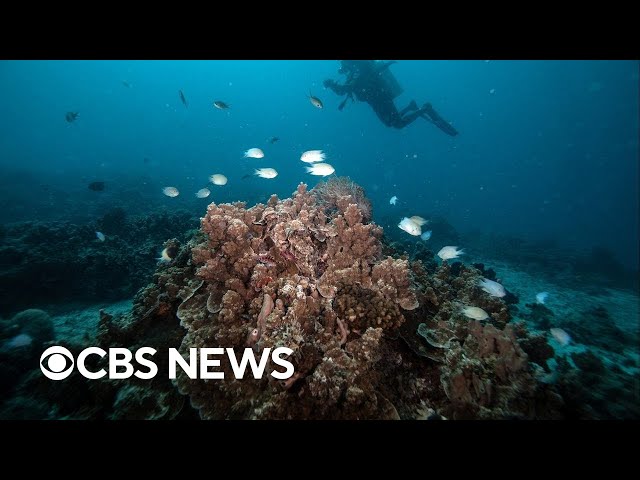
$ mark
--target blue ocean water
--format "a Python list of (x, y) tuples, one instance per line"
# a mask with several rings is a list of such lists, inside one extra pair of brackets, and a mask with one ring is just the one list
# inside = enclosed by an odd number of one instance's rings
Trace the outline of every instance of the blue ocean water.
[[(5, 61), (0, 64), (0, 87), (4, 100), (0, 145), (2, 222), (71, 216), (87, 220), (116, 204), (137, 211), (183, 208), (201, 212), (208, 201), (263, 201), (272, 193), (287, 197), (301, 180), (313, 185), (318, 179), (306, 174), (298, 156), (307, 149), (324, 149), (337, 174), (347, 176), (364, 187), (374, 204), (376, 217), (389, 214), (388, 224), (410, 212), (444, 215), (457, 230), (512, 234), (533, 240), (548, 239), (571, 248), (607, 247), (628, 268), (638, 268), (638, 62), (630, 61), (403, 61), (389, 67), (405, 91), (396, 101), (400, 109), (414, 98), (420, 106), (427, 101), (461, 133), (451, 138), (421, 119), (401, 130), (384, 127), (367, 104), (349, 102), (343, 111), (336, 110), (342, 99), (321, 85), (325, 78), (341, 79), (338, 61), (289, 61)], [(207, 185), (210, 173), (223, 172), (230, 180), (205, 200), (196, 200), (192, 193)], [(274, 180), (241, 179), (255, 167), (275, 167), (280, 175)], [(254, 146), (265, 149), (264, 160), (243, 159), (242, 152)], [(85, 187), (88, 181), (107, 181), (106, 193), (99, 197)], [(176, 198), (164, 197), (159, 190), (170, 184), (184, 193)], [(309, 92), (324, 101), (324, 109), (313, 108), (308, 99)], [(211, 103), (219, 99), (231, 104), (231, 110), (216, 110)], [(63, 117), (67, 111), (79, 111), (79, 120), (68, 124)], [(387, 200), (395, 194), (399, 199), (396, 208), (391, 208)], [(182, 105), (178, 91), (183, 90), (189, 108)], [(281, 139), (271, 146), (265, 142), (274, 135)]]
[[(494, 405), (480, 394), (468, 406), (451, 401), (449, 379), (456, 378), (457, 356), (450, 354), (453, 368), (432, 352), (434, 335), (453, 327), (481, 339), (502, 335), (501, 344), (522, 347), (526, 368), (512, 371), (519, 389), (536, 382), (542, 408), (521, 418), (638, 418), (639, 61), (399, 61), (388, 67), (403, 92), (394, 100), (398, 108), (428, 103), (460, 133), (451, 137), (422, 117), (402, 129), (386, 127), (367, 103), (345, 100), (323, 85), (327, 79), (344, 82), (340, 61), (0, 61), (0, 92), (5, 114), (0, 118), (0, 418), (197, 418), (198, 414), (169, 381), (149, 388), (106, 386), (103, 398), (67, 392), (61, 381), (49, 399), (33, 389), (36, 362), (46, 344), (68, 345), (74, 351), (96, 344), (180, 346), (186, 321), (178, 322), (176, 293), (187, 275), (196, 275), (189, 255), (175, 256), (197, 229), (210, 203), (267, 203), (272, 194), (289, 198), (301, 181), (311, 188), (327, 178), (310, 175), (299, 157), (305, 151), (322, 149), (336, 173), (363, 187), (372, 205), (374, 222), (384, 227), (383, 255), (405, 256), (414, 263), (411, 277), (424, 297), (420, 306), (406, 311), (401, 335), (385, 337), (384, 351), (415, 369), (405, 371), (407, 385), (430, 385), (425, 379), (442, 378), (441, 392), (384, 386), (389, 399), (375, 397), (380, 410), (367, 418), (482, 418)], [(257, 287), (253, 283), (238, 314), (242, 322), (254, 324), (260, 288), (292, 273), (295, 256), (255, 261), (276, 268)], [(490, 327), (472, 330), (470, 317), (456, 314), (452, 305), (464, 301), (493, 308)], [(432, 238), (421, 239), (397, 227), (403, 217), (422, 216), (431, 222)], [(497, 300), (474, 284), (465, 284), (474, 274), (496, 280), (507, 289)], [(202, 418), (267, 418), (238, 407), (200, 414)], [(454, 244), (464, 249), (462, 264), (444, 265), (435, 253)], [(360, 341), (361, 329), (352, 326), (349, 338), (342, 327), (329, 330), (341, 347)], [(484, 380), (505, 386), (493, 372), (496, 356), (472, 360), (484, 369)], [(309, 365), (297, 385), (312, 381), (323, 355), (306, 353)], [(327, 351), (326, 338), (308, 326), (305, 343)], [(371, 294), (342, 284), (346, 296), (371, 300)], [(276, 168), (278, 176), (268, 179), (253, 175), (256, 168)], [(244, 152), (255, 147), (264, 150), (264, 158), (246, 158)], [(354, 411), (328, 411), (326, 417), (350, 418)], [(211, 174), (224, 174), (226, 185), (212, 185)], [(517, 363), (523, 354), (509, 350), (502, 356)], [(563, 397), (559, 408), (553, 395), (543, 396), (546, 387)], [(360, 367), (335, 377), (357, 379)], [(164, 187), (178, 188), (178, 197), (163, 195)], [(195, 192), (207, 187), (212, 194), (200, 199)], [(440, 304), (424, 293), (437, 290)], [(380, 374), (381, 384), (398, 372)], [(214, 100), (230, 105), (228, 109), (215, 108)], [(317, 108), (310, 100), (317, 96), (324, 108)], [(472, 355), (474, 341), (461, 357)]]

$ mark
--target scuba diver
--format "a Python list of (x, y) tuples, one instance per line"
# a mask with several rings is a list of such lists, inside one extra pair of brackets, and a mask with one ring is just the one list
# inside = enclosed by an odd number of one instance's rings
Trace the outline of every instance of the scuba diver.
[(432, 123), (448, 135), (454, 136), (458, 134), (457, 130), (442, 118), (434, 109), (430, 103), (426, 103), (419, 109), (414, 99), (403, 110), (399, 112), (393, 100), (404, 92), (388, 68), (396, 61), (352, 60), (343, 60), (338, 72), (347, 76), (345, 83), (341, 85), (330, 79), (324, 81), (323, 85), (339, 95), (347, 95), (338, 108), (341, 112), (348, 100), (355, 101), (354, 98), (367, 103), (371, 106), (378, 117), (386, 126), (401, 129), (410, 124), (420, 117)]

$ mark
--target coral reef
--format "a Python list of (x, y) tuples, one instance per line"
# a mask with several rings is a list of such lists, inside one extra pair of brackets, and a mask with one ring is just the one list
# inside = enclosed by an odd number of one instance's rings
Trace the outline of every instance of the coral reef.
[(623, 350), (627, 347), (637, 346), (640, 339), (637, 332), (632, 332), (626, 333), (619, 328), (609, 314), (605, 307), (600, 306), (595, 308), (580, 312), (568, 317), (559, 319), (552, 325), (562, 328), (570, 333), (573, 340), (582, 344), (595, 346), (603, 348), (612, 352), (618, 352)]
[[(176, 236), (185, 241), (186, 231), (197, 226), (197, 222), (188, 213), (157, 214), (140, 217), (126, 217), (122, 210), (114, 210), (93, 224), (83, 225), (55, 222), (27, 222), (5, 226), (2, 244), (0, 248), (0, 311), (6, 315), (27, 307), (44, 304), (51, 301), (92, 300), (107, 300), (131, 297), (136, 291), (147, 283), (155, 268), (163, 241)], [(103, 243), (96, 239), (96, 229), (107, 236)]]
[(280, 201), (274, 195), (266, 205), (260, 204), (248, 209), (242, 203), (210, 205), (201, 224), (207, 240), (192, 249), (193, 261), (198, 267), (196, 278), (201, 279), (177, 310), (182, 326), (188, 330), (180, 348), (184, 355), (193, 347), (232, 347), (238, 350), (250, 345), (258, 352), (267, 347), (286, 346), (294, 350), (290, 358), (297, 374), (288, 381), (232, 379), (229, 365), (221, 365), (227, 381), (216, 383), (191, 380), (182, 372), (175, 381), (181, 392), (189, 396), (203, 418), (303, 418), (311, 413), (318, 418), (379, 418), (382, 414), (393, 415), (394, 409), (376, 393), (374, 365), (380, 360), (383, 334), (392, 332), (404, 322), (403, 313), (419, 306), (412, 289), (408, 261), (381, 257), (381, 229), (365, 220), (371, 209), (360, 190), (349, 183), (333, 180), (309, 192), (301, 183), (292, 198)]
[[(44, 395), (55, 405), (46, 414), (57, 418), (250, 419), (497, 419), (563, 418), (574, 405), (570, 386), (584, 368), (602, 374), (591, 357), (575, 357), (576, 368), (557, 358), (562, 377), (556, 384), (539, 380), (554, 353), (544, 335), (531, 335), (523, 322), (513, 322), (508, 297), (494, 298), (477, 285), (482, 276), (499, 280), (486, 266), (444, 262), (438, 266), (425, 248), (419, 260), (383, 243), (382, 228), (370, 221), (370, 206), (361, 189), (345, 179), (331, 180), (309, 191), (304, 183), (286, 200), (272, 196), (266, 204), (211, 203), (201, 221), (201, 229), (186, 242), (179, 237), (164, 242), (169, 258), (157, 265), (150, 284), (138, 291), (131, 312), (115, 316), (102, 311), (95, 344), (104, 348), (120, 346), (134, 350), (144, 345), (157, 349), (158, 374), (152, 380), (88, 381), (76, 374), (54, 386), (37, 375), (29, 376), (17, 389), (18, 395)], [(238, 358), (248, 352), (258, 364), (267, 348), (288, 347), (293, 353), (286, 359), (294, 365), (294, 375), (282, 381), (267, 373), (283, 370), (267, 357), (263, 377), (235, 379), (230, 359), (223, 355), (215, 371), (224, 373), (224, 380), (192, 379), (179, 367), (174, 381), (168, 375), (168, 347), (177, 347), (186, 360), (193, 348), (231, 348)], [(490, 317), (483, 321), (470, 320), (462, 313), (465, 306), (481, 307)], [(14, 403), (6, 402), (0, 416), (16, 414)], [(33, 404), (33, 415), (44, 415), (45, 410)], [(93, 356), (96, 369), (106, 361)], [(75, 354), (80, 346), (67, 345)], [(71, 401), (70, 390), (78, 392)]]
[(348, 177), (332, 177), (325, 181), (320, 182), (313, 188), (318, 205), (324, 207), (327, 214), (331, 215), (331, 213), (344, 208), (348, 205), (343, 202), (347, 202), (355, 204), (363, 215), (364, 224), (370, 222), (372, 218), (372, 208), (371, 203), (366, 196), (364, 189), (360, 186), (351, 181)]
[(28, 309), (17, 314), (11, 319), (0, 319), (0, 394), (4, 396), (19, 384), (23, 376), (33, 369), (33, 365), (37, 364), (43, 345), (54, 337), (52, 320), (46, 312), (36, 309)]
[(545, 372), (550, 373), (550, 368), (547, 363), (547, 360), (553, 358), (555, 353), (553, 349), (549, 344), (545, 335), (523, 335), (519, 341), (520, 345), (529, 357), (529, 360), (541, 366)]
[(597, 419), (601, 420), (624, 419), (640, 419), (640, 409), (638, 385), (640, 385), (640, 374), (636, 366), (635, 373), (631, 374), (624, 372), (618, 367), (606, 368), (601, 359), (589, 350), (581, 353), (573, 353), (570, 358), (578, 368), (572, 368), (568, 360), (563, 356), (558, 359), (558, 375), (557, 388), (565, 400), (566, 405), (563, 410), (567, 419)]
[[(179, 350), (185, 357), (193, 347), (233, 347), (237, 352), (249, 345), (258, 353), (265, 347), (286, 346), (293, 350), (294, 377), (282, 382), (267, 378), (234, 380), (224, 359), (219, 369), (225, 373), (225, 382), (193, 380), (179, 370), (175, 383), (203, 418), (418, 418), (428, 411), (451, 418), (557, 418), (562, 400), (551, 387), (537, 382), (534, 369), (509, 323), (511, 317), (505, 301), (488, 295), (479, 288), (480, 271), (474, 267), (441, 265), (433, 276), (418, 262), (382, 256), (381, 228), (364, 222), (364, 216), (355, 203), (342, 202), (329, 209), (317, 198), (315, 189), (310, 192), (301, 184), (290, 200), (270, 199), (268, 203), (247, 209), (243, 203), (210, 205), (201, 225), (206, 238), (192, 249), (192, 260), (198, 269), (176, 312), (186, 332)], [(465, 304), (480, 306), (492, 316), (485, 326), (462, 316), (459, 306)]]

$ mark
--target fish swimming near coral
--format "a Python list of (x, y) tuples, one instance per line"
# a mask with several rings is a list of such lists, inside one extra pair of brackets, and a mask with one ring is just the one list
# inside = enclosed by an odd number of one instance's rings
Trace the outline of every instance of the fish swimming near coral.
[(404, 217), (398, 225), (400, 229), (414, 236), (420, 236), (422, 232), (421, 231), (421, 227), (410, 219), (411, 218)]
[(389, 204), (394, 205), (396, 205), (396, 203), (398, 199), (398, 197), (397, 196), (393, 196), (389, 201)]
[(431, 237), (432, 235), (432, 231), (430, 230), (427, 231), (422, 233), (421, 236), (421, 240), (426, 241), (428, 241)]
[(275, 178), (278, 174), (278, 173), (275, 169), (271, 168), (261, 168), (255, 170), (255, 175), (259, 176), (259, 177), (267, 179), (271, 179)]
[(179, 90), (179, 95), (182, 102), (185, 106), (186, 107), (188, 108), (188, 103), (186, 99), (185, 95), (184, 95), (182, 90)]
[(312, 175), (321, 176), (327, 176), (332, 174), (336, 171), (333, 166), (327, 163), (316, 163), (306, 168), (306, 172)]
[(79, 117), (79, 113), (77, 112), (68, 112), (65, 114), (65, 118), (68, 123), (72, 123), (73, 122)]
[(479, 285), (482, 289), (484, 291), (488, 293), (492, 296), (500, 298), (506, 296), (506, 292), (503, 286), (496, 282), (486, 278), (482, 278), (479, 283)]
[(96, 235), (97, 239), (101, 242), (104, 242), (106, 239), (106, 237), (102, 232), (96, 231)]
[(88, 185), (88, 189), (92, 190), (93, 191), (104, 191), (105, 187), (105, 182), (103, 181), (94, 181), (96, 182), (92, 182)]
[(179, 190), (175, 187), (164, 187), (162, 190), (163, 194), (171, 198), (176, 197), (179, 195)]
[(457, 246), (444, 246), (437, 254), (443, 261), (458, 258), (459, 256), (464, 254), (464, 252), (461, 248), (460, 251)]
[(252, 158), (259, 159), (264, 158), (264, 152), (259, 148), (251, 148), (244, 152), (244, 157), (247, 158)]
[(416, 215), (416, 216), (409, 217), (411, 221), (412, 221), (422, 227), (424, 225), (428, 223), (428, 220), (427, 220), (422, 217)]
[(313, 163), (322, 162), (326, 159), (326, 154), (321, 150), (310, 150), (303, 153), (300, 158), (301, 161), (307, 163)]
[(481, 321), (490, 318), (487, 312), (481, 308), (473, 306), (463, 306), (460, 311), (467, 317), (472, 319)]
[(553, 338), (562, 346), (567, 346), (571, 342), (571, 338), (569, 334), (564, 330), (560, 328), (550, 328), (550, 332)]
[(226, 176), (222, 174), (214, 174), (209, 177), (210, 182), (214, 184), (214, 185), (223, 186), (227, 184), (228, 180)]
[(173, 246), (170, 246), (163, 249), (160, 257), (156, 259), (158, 261), (164, 263), (168, 263), (172, 261), (175, 257), (177, 255), (178, 251), (177, 247)]
[(310, 93), (308, 97), (310, 101), (313, 106), (319, 109), (321, 109), (323, 108), (323, 104), (321, 100)]
[(541, 292), (537, 294), (536, 295), (536, 299), (537, 303), (541, 304), (545, 304), (547, 298), (549, 294), (549, 293), (545, 291), (546, 292)]
[(195, 196), (198, 198), (205, 198), (209, 196), (210, 194), (210, 190), (207, 188), (202, 188), (195, 193)]

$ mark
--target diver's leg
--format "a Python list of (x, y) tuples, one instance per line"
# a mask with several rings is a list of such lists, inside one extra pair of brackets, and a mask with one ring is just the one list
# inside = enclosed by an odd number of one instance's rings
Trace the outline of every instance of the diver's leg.
[(389, 127), (402, 128), (396, 126), (400, 118), (398, 112), (393, 103), (388, 101), (378, 101), (372, 102), (370, 101), (368, 102), (378, 117), (382, 122), (385, 126)]
[(419, 110), (412, 113), (402, 117), (398, 120), (396, 129), (397, 128), (403, 128), (415, 121), (417, 118), (423, 116), (423, 111)]
[(416, 102), (414, 101), (416, 100), (412, 100), (403, 110), (398, 113), (400, 114), (398, 115), (403, 116), (409, 112), (412, 111), (418, 110), (418, 107)]

